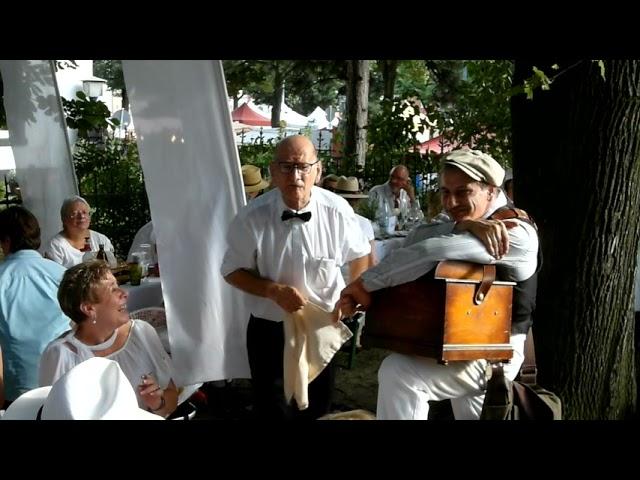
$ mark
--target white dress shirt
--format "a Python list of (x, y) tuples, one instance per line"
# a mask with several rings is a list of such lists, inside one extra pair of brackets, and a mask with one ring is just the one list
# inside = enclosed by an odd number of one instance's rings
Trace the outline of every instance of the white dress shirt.
[[(379, 198), (381, 197), (385, 199), (389, 207), (390, 215), (396, 207), (395, 202), (395, 196), (388, 181), (383, 184), (372, 187), (369, 192), (369, 201), (375, 202), (376, 208), (379, 204)], [(411, 201), (407, 192), (403, 189), (400, 190), (398, 201), (400, 205), (405, 201), (407, 206), (411, 206)]]
[[(280, 191), (275, 189), (257, 198), (241, 210), (230, 224), (227, 235), (227, 248), (220, 271), (224, 277), (239, 269), (253, 271), (263, 278), (294, 287), (310, 301), (327, 310), (332, 310), (345, 284), (339, 269), (342, 265), (369, 254), (370, 246), (359, 225), (354, 212), (346, 200), (331, 192), (314, 186), (311, 192), (310, 203), (297, 213), (311, 212), (311, 221), (305, 222), (297, 218), (281, 221), (283, 210), (291, 210), (284, 204)], [(283, 321), (288, 314), (274, 302), (266, 298), (249, 295), (251, 311), (255, 316), (275, 321)]]

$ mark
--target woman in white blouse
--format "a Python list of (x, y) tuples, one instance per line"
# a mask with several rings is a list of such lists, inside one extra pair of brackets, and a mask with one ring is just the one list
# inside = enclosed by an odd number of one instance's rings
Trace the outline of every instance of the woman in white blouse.
[(40, 386), (51, 385), (66, 372), (83, 361), (95, 356), (108, 358), (117, 362), (136, 391), (140, 407), (167, 418), (177, 407), (178, 391), (171, 377), (173, 369), (170, 359), (153, 327), (144, 321), (130, 319), (126, 307), (127, 293), (119, 287), (107, 264), (99, 260), (79, 264), (66, 271), (59, 288), (58, 299), (63, 312), (75, 322), (76, 328), (64, 334), (49, 344), (42, 355), (40, 363)]
[(44, 249), (44, 256), (68, 268), (83, 262), (85, 242), (88, 237), (91, 251), (97, 252), (101, 243), (110, 256), (114, 249), (109, 238), (98, 232), (89, 229), (91, 217), (89, 204), (85, 199), (79, 196), (73, 196), (64, 200), (61, 209), (62, 230), (48, 241)]

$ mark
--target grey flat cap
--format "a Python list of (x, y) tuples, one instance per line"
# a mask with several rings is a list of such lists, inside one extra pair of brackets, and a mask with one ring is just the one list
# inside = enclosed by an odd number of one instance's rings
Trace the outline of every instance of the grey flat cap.
[(490, 156), (478, 150), (462, 149), (453, 151), (444, 157), (443, 165), (450, 165), (458, 168), (473, 179), (479, 181), (495, 186), (502, 185), (505, 175), (505, 171), (501, 165)]

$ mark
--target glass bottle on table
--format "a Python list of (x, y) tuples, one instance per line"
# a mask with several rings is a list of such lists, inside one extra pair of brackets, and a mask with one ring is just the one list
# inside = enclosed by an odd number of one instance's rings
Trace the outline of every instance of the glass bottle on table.
[(85, 237), (84, 240), (84, 245), (82, 249), (80, 250), (83, 252), (90, 252), (91, 250), (90, 237)]
[(96, 258), (96, 252), (93, 252), (91, 247), (90, 238), (88, 235), (86, 238), (85, 236), (85, 242), (84, 246), (81, 250), (82, 253), (83, 251), (82, 262), (85, 262), (93, 260)]
[(149, 276), (149, 267), (153, 262), (153, 255), (152, 248), (151, 244), (147, 243), (140, 244), (139, 251), (140, 255), (139, 259), (141, 267), (142, 273), (143, 278)]
[(142, 276), (142, 271), (140, 263), (140, 257), (138, 253), (134, 253), (132, 256), (132, 261), (129, 266), (130, 278), (130, 283), (132, 286), (136, 286), (140, 285)]
[(96, 255), (96, 259), (98, 260), (102, 260), (108, 263), (108, 260), (107, 255), (104, 249), (104, 244), (100, 243), (102, 244), (99, 244), (99, 249)]

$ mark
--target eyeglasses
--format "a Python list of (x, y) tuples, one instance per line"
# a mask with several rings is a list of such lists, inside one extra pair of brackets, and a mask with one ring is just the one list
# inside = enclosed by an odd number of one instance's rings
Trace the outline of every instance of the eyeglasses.
[(310, 163), (298, 163), (282, 162), (278, 162), (279, 169), (281, 173), (286, 174), (290, 174), (296, 169), (302, 174), (309, 174), (311, 170), (311, 167), (318, 163), (321, 160), (316, 160), (316, 162)]
[(91, 213), (89, 212), (85, 212), (77, 211), (79, 212), (74, 212), (70, 213), (67, 217), (70, 219), (81, 218), (86, 217), (84, 218), (89, 218), (91, 217)]

